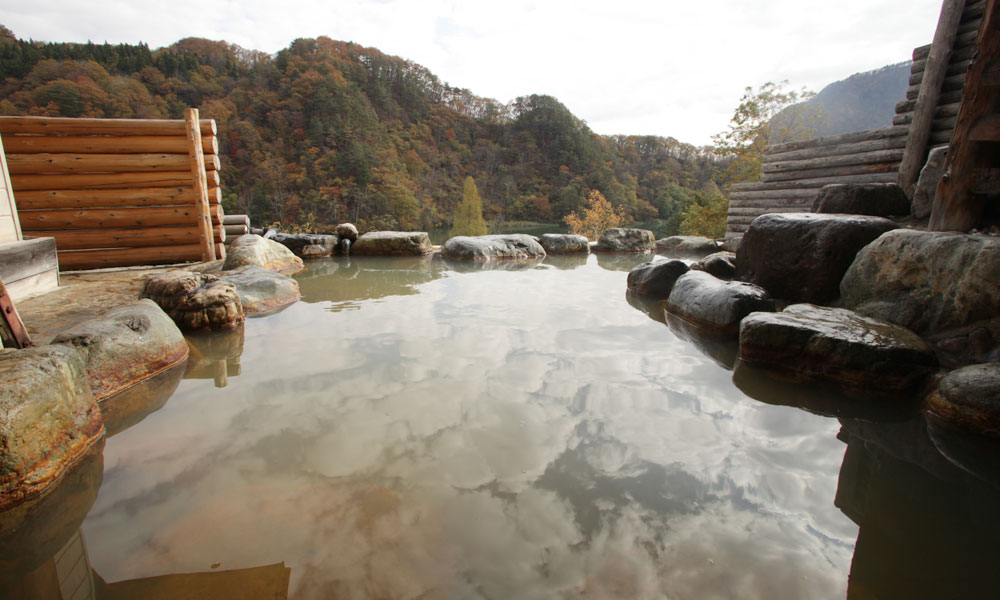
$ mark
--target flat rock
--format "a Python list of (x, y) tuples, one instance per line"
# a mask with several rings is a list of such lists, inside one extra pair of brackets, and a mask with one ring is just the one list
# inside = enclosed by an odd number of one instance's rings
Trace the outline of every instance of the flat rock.
[(298, 282), (291, 277), (254, 266), (250, 265), (222, 273), (221, 280), (234, 286), (246, 315), (253, 315), (270, 313), (289, 305), (299, 300), (301, 296)]
[(590, 250), (590, 244), (586, 237), (580, 235), (545, 233), (538, 240), (540, 244), (547, 254), (569, 254), (580, 253), (589, 254)]
[(20, 350), (0, 349), (0, 440), (0, 510), (6, 509), (38, 494), (61, 477), (104, 433), (104, 425), (88, 379), (84, 357), (69, 345), (54, 345)]
[(910, 201), (901, 187), (897, 184), (885, 183), (857, 183), (853, 184), (829, 184), (820, 189), (812, 205), (813, 213), (866, 215), (883, 217), (909, 215), (911, 211)]
[(426, 232), (409, 232), (381, 231), (366, 233), (358, 238), (351, 248), (351, 253), (357, 255), (384, 255), (388, 256), (405, 255), (423, 255), (433, 253), (433, 248)]
[(703, 257), (715, 253), (719, 251), (719, 246), (713, 239), (697, 236), (672, 236), (655, 241), (656, 252), (662, 255), (684, 257), (690, 258), (697, 257)]
[[(274, 241), (283, 245), (293, 252), (297, 256), (302, 257), (306, 257), (306, 248), (310, 248), (309, 252), (309, 256), (329, 256), (335, 252), (339, 243), (339, 237), (335, 235), (317, 234), (294, 234), (278, 233), (272, 238)], [(314, 246), (319, 248), (312, 248)]]
[(244, 321), (244, 309), (236, 288), (233, 284), (223, 280), (215, 275), (185, 270), (176, 270), (149, 276), (139, 296), (153, 300), (184, 331), (199, 331), (231, 328)]
[(648, 230), (628, 228), (610, 228), (603, 231), (598, 242), (592, 249), (597, 252), (649, 253), (655, 249), (655, 237), (652, 232)]
[(918, 218), (926, 218), (930, 216), (935, 198), (938, 185), (943, 172), (945, 160), (947, 156), (948, 147), (944, 146), (930, 150), (927, 160), (919, 175), (918, 181), (912, 194), (911, 214)]
[(742, 282), (727, 282), (719, 279), (706, 272), (692, 270), (680, 277), (675, 284), (667, 300), (666, 309), (669, 314), (679, 317), (700, 328), (721, 333), (736, 334), (740, 323), (750, 313), (760, 311), (773, 312), (775, 308), (774, 302), (765, 290), (757, 286)]
[(689, 266), (681, 260), (671, 260), (651, 261), (638, 265), (630, 270), (627, 279), (627, 288), (630, 292), (654, 298), (667, 298), (672, 290), (677, 279), (689, 271)]
[(99, 401), (113, 394), (147, 379), (186, 359), (189, 350), (183, 335), (170, 317), (150, 299), (143, 299), (134, 304), (112, 309), (100, 317), (77, 324), (55, 337), (52, 343), (72, 346), (82, 355), (94, 398)]
[(988, 349), (996, 347), (1000, 322), (1000, 237), (941, 232), (928, 232), (903, 229), (887, 233), (861, 251), (840, 284), (842, 306), (869, 316), (904, 326), (926, 337), (980, 324), (985, 328), (988, 339), (982, 340)]
[(704, 271), (722, 280), (732, 280), (735, 276), (735, 267), (736, 253), (729, 251), (721, 251), (706, 256), (691, 264), (690, 269)]
[(296, 272), (304, 268), (303, 261), (285, 246), (270, 239), (254, 235), (243, 235), (236, 239), (228, 248), (223, 270), (231, 270), (248, 265), (258, 266), (273, 271), (289, 274)]
[(822, 307), (806, 304), (795, 304), (778, 313), (758, 313), (747, 316), (740, 326), (740, 360), (751, 366), (779, 373), (797, 380), (834, 382), (848, 388), (882, 395), (899, 396), (909, 393), (936, 368), (937, 362), (929, 346), (912, 331), (894, 324), (864, 316), (848, 310)]
[(484, 262), (515, 259), (532, 259), (543, 258), (547, 255), (540, 243), (532, 236), (524, 234), (508, 234), (504, 235), (466, 236), (455, 236), (446, 241), (441, 247), (441, 257), (452, 260)]
[(338, 224), (334, 233), (342, 239), (347, 239), (353, 242), (357, 240), (359, 236), (359, 232), (356, 226), (350, 223)]
[(928, 417), (933, 419), (939, 424), (966, 432), (985, 435), (1000, 439), (1000, 362), (967, 366), (950, 372), (941, 379), (936, 387), (926, 398), (925, 407)]
[(761, 215), (752, 222), (742, 240), (736, 259), (736, 278), (765, 288), (772, 296), (792, 302), (824, 303), (836, 299), (840, 289), (840, 281), (860, 249), (887, 231), (898, 228), (894, 222), (880, 217), (805, 213), (778, 213)]

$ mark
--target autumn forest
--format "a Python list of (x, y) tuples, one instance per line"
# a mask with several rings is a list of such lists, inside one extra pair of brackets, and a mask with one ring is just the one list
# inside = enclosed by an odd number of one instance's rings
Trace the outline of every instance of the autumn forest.
[(492, 224), (517, 222), (562, 223), (565, 217), (586, 207), (588, 194), (598, 190), (628, 223), (640, 223), (663, 236), (689, 229), (694, 213), (724, 206), (719, 190), (727, 183), (725, 164), (709, 147), (697, 147), (659, 136), (598, 136), (553, 96), (528, 95), (504, 104), (446, 84), (420, 65), (373, 49), (325, 38), (299, 39), (273, 56), (222, 42), (189, 38), (155, 51), (144, 45), (41, 43), (18, 39), (4, 27), (0, 32), (0, 114), (132, 118), (180, 118), (185, 107), (198, 107), (203, 117), (217, 120), (223, 163), (224, 206), (229, 213), (248, 213), (255, 224), (279, 222), (287, 229), (320, 230), (327, 225), (350, 220), (367, 229), (429, 230), (450, 227), (468, 176), (477, 185), (486, 220)]

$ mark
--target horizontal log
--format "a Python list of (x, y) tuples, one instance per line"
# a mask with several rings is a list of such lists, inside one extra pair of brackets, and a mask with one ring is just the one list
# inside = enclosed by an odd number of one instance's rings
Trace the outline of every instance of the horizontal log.
[[(180, 225), (195, 225), (198, 221), (198, 210), (193, 203), (189, 206), (93, 209), (20, 210), (19, 217), (22, 228), (35, 231), (46, 230), (98, 229), (137, 227), (154, 227)], [(214, 225), (221, 225), (222, 206), (217, 204), (209, 206), (209, 212)]]
[[(11, 176), (13, 191), (46, 190), (120, 189), (143, 187), (167, 187), (192, 186), (192, 176), (189, 168), (182, 171), (158, 172), (70, 174), (28, 174)], [(219, 171), (211, 171), (206, 173), (209, 187), (216, 187), (220, 185)]]
[(765, 191), (730, 191), (729, 196), (731, 202), (735, 202), (760, 198), (769, 198), (787, 200), (792, 200), (807, 199), (811, 201), (816, 196), (816, 190), (811, 188), (805, 188), (801, 189), (794, 189)]
[(813, 190), (812, 196), (790, 199), (786, 199), (770, 197), (753, 198), (745, 199), (731, 199), (729, 209), (740, 208), (752, 208), (775, 207), (779, 206), (784, 207), (811, 207), (819, 190)]
[[(935, 109), (934, 116), (935, 120), (948, 118), (957, 116), (960, 103), (953, 103), (949, 104), (941, 104)], [(910, 112), (897, 114), (893, 120), (893, 125), (908, 125), (912, 120), (913, 111)]]
[(904, 127), (884, 127), (882, 128), (814, 138), (806, 140), (773, 145), (768, 147), (766, 154), (779, 153), (822, 146), (830, 146), (903, 136), (907, 136), (908, 128)]
[[(959, 75), (955, 75), (948, 77), (943, 81), (941, 91), (944, 92), (959, 91), (963, 88), (967, 74), (964, 73)], [(920, 89), (920, 84), (916, 85), (912, 85), (907, 89), (906, 96), (907, 99), (915, 99), (918, 97)]]
[[(167, 227), (87, 230), (25, 232), (33, 235), (51, 237), (55, 238), (58, 250), (64, 250), (177, 245), (200, 243), (201, 236), (200, 229), (196, 226), (173, 226)], [(215, 241), (220, 243), (224, 241), (224, 230), (219, 226), (215, 231)]]
[[(188, 139), (184, 136), (50, 136), (28, 135), (7, 135), (2, 138), (4, 151), (9, 154), (14, 153), (24, 154), (35, 153), (94, 153), (123, 154), (166, 153), (187, 154), (189, 145)], [(218, 154), (218, 139), (214, 136), (202, 136), (203, 152), (208, 155)]]
[(223, 225), (228, 239), (229, 236), (235, 236), (244, 235), (249, 233), (249, 228), (244, 224), (238, 224), (234, 225)]
[(963, 9), (962, 18), (962, 22), (977, 20), (981, 19), (985, 15), (986, 0), (968, 0)]
[(248, 215), (242, 214), (228, 214), (223, 216), (223, 223), (227, 225), (232, 225), (239, 224), (246, 225), (248, 228), (250, 225), (250, 220)]
[[(187, 244), (183, 245), (171, 245), (151, 247), (69, 251), (59, 251), (58, 258), (61, 270), (82, 270), (103, 268), (199, 262), (202, 256), (200, 244)], [(217, 244), (217, 256), (224, 256), (224, 245)]]
[(808, 169), (767, 173), (762, 173), (761, 182), (770, 182), (804, 180), (819, 178), (835, 178), (843, 176), (849, 176), (870, 174), (897, 173), (899, 162), (894, 163), (886, 163), (864, 164), (824, 168)]
[(985, 115), (977, 120), (971, 128), (969, 135), (970, 141), (983, 142), (1000, 142), (1000, 113), (994, 113)]
[(903, 149), (889, 149), (843, 155), (812, 158), (800, 160), (776, 161), (766, 163), (761, 166), (762, 173), (774, 173), (855, 165), (898, 164), (902, 157)]
[[(40, 154), (7, 154), (8, 169), (11, 175), (31, 174), (144, 172), (180, 171), (186, 166), (190, 167), (190, 157), (186, 154), (169, 154), (165, 153), (145, 154), (58, 154), (42, 153)], [(220, 162), (217, 155), (205, 156), (205, 171), (219, 171)]]
[[(4, 116), (0, 116), (0, 134), (35, 134), (143, 136), (147, 135), (186, 136), (185, 120), (129, 119), (110, 119), (86, 118)], [(201, 119), (199, 124), (202, 135), (217, 135), (217, 128), (214, 119)]]
[[(954, 90), (948, 92), (940, 93), (938, 102), (939, 106), (960, 103), (963, 90)], [(914, 111), (916, 106), (916, 98), (900, 101), (896, 106), (896, 114), (900, 114)]]
[(731, 208), (729, 209), (727, 218), (752, 217), (760, 216), (761, 214), (784, 213), (790, 213), (811, 212), (811, 204), (807, 205), (779, 205), (756, 207), (749, 207)]
[(864, 152), (905, 148), (906, 140), (905, 136), (893, 137), (859, 142), (817, 147), (778, 153), (769, 153), (764, 155), (763, 160), (764, 164), (775, 162), (791, 160), (800, 160), (833, 156), (849, 155)]
[(950, 144), (954, 131), (953, 129), (949, 130), (937, 131), (932, 131), (928, 141), (929, 146), (947, 145)]
[[(15, 199), (19, 210), (66, 209), (74, 208), (79, 209), (105, 207), (105, 208), (151, 206), (194, 206), (196, 198), (193, 187), (180, 187), (78, 190), (45, 190), (23, 191), (17, 193)], [(210, 204), (221, 204), (221, 189), (213, 186), (209, 191)]]
[[(946, 71), (946, 76), (952, 77), (966, 74), (971, 63), (971, 59), (966, 58), (951, 61)], [(927, 62), (923, 60), (918, 70), (915, 65), (909, 78), (908, 85), (912, 86), (921, 84), (924, 70)]]
[(911, 56), (913, 61), (916, 62), (922, 60), (926, 60), (930, 53), (931, 45), (930, 44), (921, 46), (914, 49)]

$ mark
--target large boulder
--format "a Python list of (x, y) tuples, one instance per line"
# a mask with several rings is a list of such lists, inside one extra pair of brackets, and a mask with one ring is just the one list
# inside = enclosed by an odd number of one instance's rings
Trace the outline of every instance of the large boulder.
[(986, 435), (1000, 439), (1000, 362), (967, 366), (950, 372), (939, 381), (937, 386), (926, 398), (925, 407), (928, 417), (947, 427), (971, 433)]
[(582, 235), (562, 234), (546, 233), (541, 236), (538, 241), (547, 254), (565, 254), (582, 253), (589, 254), (590, 250), (590, 245), (588, 239)]
[(930, 216), (936, 196), (937, 189), (943, 170), (948, 148), (946, 146), (932, 149), (929, 153), (927, 160), (919, 175), (918, 181), (912, 194), (911, 212), (913, 216), (922, 219)]
[(352, 243), (358, 239), (359, 235), (357, 227), (350, 223), (338, 224), (335, 230), (335, 234), (341, 238), (350, 240)]
[(433, 249), (427, 232), (411, 232), (381, 231), (367, 233), (359, 237), (351, 248), (351, 253), (355, 255), (383, 255), (387, 256), (406, 255), (424, 255), (433, 253)]
[(629, 292), (654, 298), (667, 298), (672, 290), (677, 279), (689, 271), (688, 265), (682, 261), (674, 259), (674, 260), (651, 261), (638, 265), (630, 270), (627, 279), (627, 288)]
[(742, 319), (751, 313), (759, 311), (773, 312), (775, 308), (774, 302), (765, 290), (755, 285), (742, 282), (728, 282), (718, 279), (707, 272), (692, 270), (680, 277), (676, 282), (667, 300), (666, 309), (669, 314), (679, 317), (702, 329), (723, 334), (736, 334)]
[(850, 389), (882, 395), (899, 396), (911, 393), (938, 365), (929, 346), (918, 336), (908, 329), (846, 310), (797, 303), (778, 313), (759, 312), (745, 317), (740, 328), (740, 360), (751, 366), (771, 371), (796, 380), (833, 382)]
[(85, 357), (70, 346), (56, 345), (20, 350), (0, 349), (0, 442), (0, 510), (7, 509), (39, 493), (62, 476), (104, 433), (104, 425), (87, 376)]
[(655, 248), (655, 237), (651, 231), (642, 229), (620, 228), (610, 228), (603, 231), (593, 251), (637, 253), (651, 253)]
[[(283, 245), (293, 252), (297, 256), (301, 257), (324, 256), (329, 256), (335, 252), (339, 243), (339, 237), (335, 235), (317, 234), (294, 234), (278, 233), (272, 238), (274, 241)], [(312, 248), (314, 246), (319, 248)]]
[(447, 259), (465, 261), (484, 262), (509, 259), (527, 259), (544, 258), (546, 254), (545, 250), (533, 236), (522, 234), (508, 234), (504, 235), (466, 236), (455, 236), (446, 241), (441, 247), (441, 256)]
[(898, 227), (894, 222), (880, 217), (802, 213), (763, 214), (752, 222), (742, 240), (736, 259), (736, 278), (763, 287), (775, 297), (792, 302), (826, 303), (837, 297), (841, 279), (859, 250), (886, 232)]
[(290, 274), (303, 269), (304, 265), (301, 259), (285, 246), (270, 239), (254, 235), (244, 235), (236, 239), (228, 248), (223, 270), (231, 270), (248, 265), (253, 265), (277, 272)]
[(812, 204), (812, 213), (868, 215), (885, 217), (897, 215), (901, 216), (910, 214), (910, 202), (902, 188), (898, 184), (884, 183), (855, 183), (851, 184), (830, 184), (821, 188)]
[(696, 270), (704, 271), (720, 279), (727, 280), (732, 280), (735, 276), (735, 267), (736, 253), (728, 251), (721, 251), (706, 256), (691, 264), (691, 269)]
[(112, 309), (100, 317), (77, 324), (55, 337), (52, 343), (70, 346), (77, 349), (83, 358), (93, 394), (96, 400), (100, 401), (113, 394), (147, 379), (187, 358), (188, 347), (183, 335), (170, 317), (151, 300), (143, 299), (134, 304)]
[(697, 236), (682, 236), (678, 235), (660, 239), (655, 242), (656, 253), (668, 256), (674, 256), (691, 258), (702, 257), (715, 253), (719, 251), (719, 246), (713, 239)]
[(990, 334), (992, 345), (996, 344), (997, 327), (1000, 323), (1000, 238), (987, 236), (940, 232), (928, 232), (903, 229), (887, 233), (861, 251), (843, 278), (840, 288), (842, 305), (863, 314), (904, 326), (925, 337), (956, 329), (982, 325)]
[(139, 297), (151, 299), (165, 311), (182, 330), (189, 331), (196, 331), (231, 328), (244, 321), (244, 309), (236, 288), (232, 283), (225, 281), (214, 275), (185, 270), (174, 270), (150, 276), (146, 281)]
[(221, 280), (234, 286), (246, 315), (257, 315), (270, 313), (287, 306), (299, 300), (301, 296), (298, 282), (293, 278), (255, 266), (249, 265), (222, 274)]

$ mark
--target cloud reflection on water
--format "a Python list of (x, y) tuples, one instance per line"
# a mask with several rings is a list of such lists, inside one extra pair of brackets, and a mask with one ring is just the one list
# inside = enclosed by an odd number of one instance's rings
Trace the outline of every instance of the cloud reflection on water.
[(229, 569), (284, 561), (292, 567), (292, 597), (556, 597), (842, 597), (857, 528), (832, 506), (843, 445), (834, 438), (839, 424), (798, 410), (748, 401), (732, 384), (729, 373), (622, 300), (625, 273), (602, 269), (592, 260), (575, 270), (484, 271), (473, 277), (438, 271), (429, 260), (404, 275), (411, 294), (380, 298), (377, 285), (366, 283), (358, 312), (328, 312), (328, 305), (347, 299), (314, 280), (318, 301), (299, 303), (276, 315), (247, 322), (242, 375), (220, 391), (207, 382), (185, 381), (166, 407), (107, 443), (105, 485), (84, 527), (95, 569), (109, 581), (205, 568), (218, 561)]

